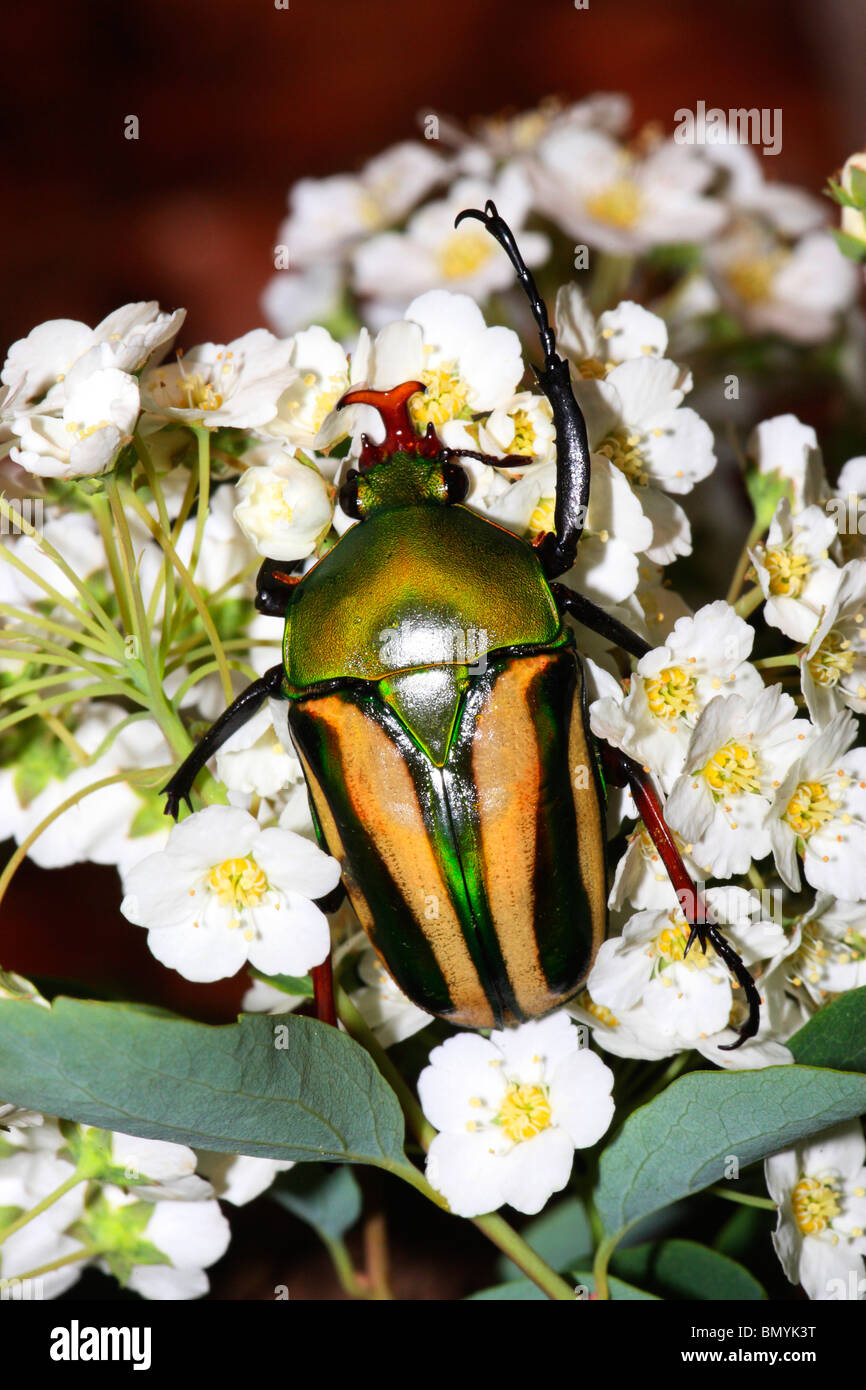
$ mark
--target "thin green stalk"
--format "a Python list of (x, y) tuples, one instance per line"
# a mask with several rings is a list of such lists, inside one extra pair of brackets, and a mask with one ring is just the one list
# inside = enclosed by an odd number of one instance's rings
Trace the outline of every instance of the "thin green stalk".
[(761, 587), (756, 585), (733, 603), (734, 610), (740, 617), (747, 618), (765, 600)]
[(0, 1231), (0, 1247), (10, 1237), (53, 1205), (75, 1187), (85, 1180), (84, 1174), (76, 1170), (72, 1175), (45, 1196), (42, 1200), (15, 1219)]
[[(175, 693), (175, 699), (179, 704), (189, 691), (209, 675), (222, 670), (220, 663), (214, 660), (198, 667), (190, 673)], [(255, 672), (247, 663), (232, 661), (227, 663), (229, 669), (240, 671), (252, 680), (256, 680), (259, 673)], [(231, 695), (229, 702), (235, 697)]]
[(372, 1295), (370, 1288), (363, 1282), (354, 1267), (349, 1250), (344, 1242), (320, 1232), (322, 1240), (331, 1258), (336, 1273), (342, 1288), (352, 1298), (369, 1300)]
[(799, 666), (800, 658), (798, 654), (794, 653), (789, 653), (756, 660), (753, 664), (759, 669), (772, 669), (787, 666)]
[[(177, 553), (172, 542), (166, 537), (160, 535), (159, 527), (138, 498), (133, 493), (129, 499), (130, 503), (151, 531), (157, 541), (163, 546), (180, 578), (184, 591), (190, 598), (201, 620), (211, 644), (221, 677), (226, 703), (231, 703), (233, 695), (228, 665), (220, 638), (212, 618), (194, 582), (190, 571), (184, 566)], [(179, 598), (175, 616), (182, 603), (182, 598)]]
[[(22, 629), (20, 638), (15, 640), (36, 640), (37, 634), (31, 631), (32, 628), (43, 629), (51, 632), (60, 638), (103, 655), (110, 660), (114, 659), (113, 649), (102, 640), (101, 629), (98, 634), (92, 634), (80, 628), (72, 628), (38, 613), (25, 611), (12, 605), (0, 604), (0, 615), (11, 619)], [(7, 628), (6, 633), (13, 631)]]
[(70, 1265), (79, 1261), (93, 1258), (104, 1253), (104, 1247), (97, 1245), (87, 1245), (76, 1251), (28, 1271), (16, 1277), (21, 1282), (39, 1277)]
[[(170, 643), (170, 622), (175, 602), (174, 569), (165, 557), (155, 584), (148, 608), (147, 618), (150, 628), (155, 625), (156, 610), (163, 587), (165, 592), (160, 640), (160, 665), (164, 669)], [(148, 449), (139, 431), (134, 436), (135, 449), (157, 507), (159, 523), (165, 536), (171, 536), (171, 526), (163, 491)]]
[(739, 1193), (734, 1190), (727, 1189), (722, 1185), (714, 1185), (707, 1189), (711, 1194), (740, 1205), (772, 1211), (777, 1211), (777, 1204), (769, 1197), (754, 1196), (749, 1194)]
[[(63, 608), (96, 634), (102, 634), (108, 638), (108, 649), (115, 649), (122, 646), (120, 634), (108, 615), (92, 594), (43, 537), (40, 546), (72, 583), (82, 602), (82, 606), (76, 606), (38, 574), (8, 547), (0, 542), (0, 558), (10, 564), (44, 592), (53, 604)], [(9, 506), (0, 495), (0, 515), (7, 515)], [(22, 522), (26, 533), (36, 539), (36, 528)]]
[(765, 888), (765, 882), (763, 877), (753, 862), (749, 867), (747, 876), (752, 887), (759, 892), (763, 892)]
[(129, 609), (129, 598), (124, 584), (112, 521), (110, 508), (106, 494), (90, 494), (88, 501), (99, 529), (105, 551), (123, 629), (128, 633), (131, 629), (131, 617)]
[(553, 1270), (499, 1214), (493, 1213), (474, 1218), (473, 1223), (495, 1245), (505, 1254), (553, 1301), (575, 1301), (574, 1287)]
[[(48, 713), (57, 707), (116, 694), (116, 686), (107, 684), (95, 684), (95, 685), (78, 689), (54, 696), (48, 701), (33, 701), (0, 720), (0, 733), (4, 733), (10, 728), (33, 717), (45, 718)], [(140, 696), (136, 696), (140, 702), (144, 704)]]
[(189, 567), (190, 575), (194, 578), (202, 543), (204, 529), (208, 514), (210, 493), (210, 453), (211, 433), (209, 429), (203, 426), (194, 426), (193, 431), (196, 437), (198, 452), (198, 491), (196, 523)]
[(728, 604), (734, 604), (739, 596), (749, 570), (753, 563), (749, 551), (761, 540), (767, 529), (767, 525), (762, 522), (756, 521), (752, 525), (736, 565), (728, 591), (727, 598)]
[(608, 1269), (609, 1261), (617, 1246), (621, 1232), (602, 1240), (596, 1251), (593, 1264), (594, 1290), (596, 1298), (600, 1300), (609, 1300)]
[[(151, 712), (173, 750), (180, 755), (186, 755), (191, 745), (191, 741), (177, 713), (165, 695), (161, 675), (158, 670), (139, 585), (134, 580), (135, 565), (128, 523), (119, 494), (116, 477), (110, 476), (106, 486), (120, 542), (120, 557), (126, 583), (133, 599), (131, 614), (133, 630), (146, 680)], [(151, 520), (145, 508), (145, 515)]]

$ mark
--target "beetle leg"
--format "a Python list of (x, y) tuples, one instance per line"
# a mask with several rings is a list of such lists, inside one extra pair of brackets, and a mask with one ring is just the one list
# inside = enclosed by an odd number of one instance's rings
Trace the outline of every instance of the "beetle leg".
[(537, 325), (544, 358), (543, 368), (533, 367), (541, 389), (551, 403), (557, 443), (557, 478), (554, 532), (545, 534), (535, 543), (547, 577), (554, 577), (570, 569), (574, 565), (578, 543), (585, 523), (590, 494), (590, 453), (584, 418), (573, 392), (568, 362), (557, 354), (554, 332), (550, 325), (546, 306), (518, 248), (513, 233), (492, 202), (487, 201), (484, 211), (469, 208), (458, 215), (455, 226), (468, 216), (480, 220), (508, 255), (526, 294)]
[(609, 639), (633, 656), (640, 658), (653, 649), (643, 638), (584, 596), (562, 584), (553, 583), (550, 588), (558, 607), (573, 616), (579, 623)]
[(231, 736), (259, 710), (266, 698), (280, 695), (285, 668), (281, 664), (271, 668), (260, 678), (243, 691), (215, 722), (193, 749), (160, 793), (166, 796), (166, 813), (177, 819), (181, 800), (185, 801), (192, 811), (190, 795), (195, 777), (208, 761)]
[(285, 617), (289, 598), (294, 588), (300, 581), (300, 576), (292, 573), (304, 562), (300, 560), (280, 561), (266, 557), (257, 574), (255, 606), (258, 611), (269, 616)]
[(753, 977), (712, 916), (704, 899), (690, 877), (663, 814), (663, 806), (650, 776), (640, 765), (620, 751), (602, 743), (601, 747), (606, 776), (617, 785), (628, 785), (632, 793), (638, 812), (658, 852), (673, 886), (690, 930), (685, 955), (696, 939), (704, 953), (710, 944), (744, 990), (749, 1012), (747, 1021), (739, 1031), (739, 1038), (735, 1043), (722, 1046), (724, 1050), (733, 1050), (757, 1034), (760, 1017), (760, 996)]
[(318, 966), (312, 968), (311, 974), (313, 983), (316, 1018), (320, 1021), (337, 1027), (337, 1019), (334, 998), (334, 988), (331, 950), (323, 963)]

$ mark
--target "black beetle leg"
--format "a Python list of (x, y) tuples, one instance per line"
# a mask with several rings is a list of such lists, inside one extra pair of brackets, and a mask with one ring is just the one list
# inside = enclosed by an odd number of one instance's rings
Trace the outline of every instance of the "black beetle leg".
[(685, 918), (691, 929), (685, 951), (686, 955), (696, 939), (704, 953), (710, 944), (744, 990), (749, 1010), (748, 1019), (739, 1031), (739, 1038), (735, 1043), (723, 1045), (723, 1050), (734, 1050), (756, 1035), (760, 1020), (760, 996), (754, 980), (741, 958), (725, 937), (687, 871), (670, 830), (664, 818), (662, 803), (648, 773), (620, 751), (602, 743), (601, 748), (605, 775), (617, 785), (629, 784), (638, 812), (661, 858), (675, 891)]
[(266, 698), (280, 696), (285, 668), (281, 664), (271, 668), (237, 697), (196, 745), (160, 793), (166, 796), (166, 813), (177, 819), (181, 801), (185, 801), (192, 811), (190, 795), (193, 783), (198, 773), (223, 744), (259, 710)]
[(285, 617), (289, 600), (295, 587), (300, 581), (300, 576), (293, 573), (304, 562), (301, 560), (279, 561), (266, 557), (257, 574), (255, 606), (258, 611), (269, 616)]
[(527, 297), (538, 328), (544, 359), (543, 368), (533, 367), (541, 389), (551, 403), (557, 443), (557, 481), (554, 532), (545, 534), (536, 544), (547, 577), (552, 578), (572, 568), (575, 562), (577, 547), (586, 519), (590, 492), (590, 453), (584, 418), (573, 392), (568, 362), (559, 356), (545, 304), (518, 248), (513, 233), (492, 202), (487, 201), (484, 211), (469, 208), (458, 215), (455, 226), (468, 217), (480, 220), (509, 256)]
[(651, 646), (641, 637), (584, 596), (561, 584), (554, 583), (550, 587), (559, 610), (568, 613), (584, 626), (610, 640), (633, 656), (640, 658), (652, 650)]

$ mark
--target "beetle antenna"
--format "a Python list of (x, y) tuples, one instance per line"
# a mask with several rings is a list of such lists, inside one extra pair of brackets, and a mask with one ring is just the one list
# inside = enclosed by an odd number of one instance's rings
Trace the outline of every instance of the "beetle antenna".
[(455, 228), (467, 217), (481, 221), (485, 228), (501, 245), (510, 259), (527, 297), (539, 331), (539, 335), (546, 365), (556, 355), (555, 336), (550, 326), (546, 305), (538, 290), (533, 276), (529, 270), (518, 247), (512, 230), (501, 216), (492, 200), (488, 200), (483, 211), (478, 209), (466, 209), (455, 218)]

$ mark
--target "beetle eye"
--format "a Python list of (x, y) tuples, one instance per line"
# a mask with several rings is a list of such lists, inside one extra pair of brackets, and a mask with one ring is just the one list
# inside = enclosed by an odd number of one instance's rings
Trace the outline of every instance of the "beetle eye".
[(455, 504), (464, 500), (469, 490), (469, 479), (464, 469), (455, 463), (444, 463), (442, 472), (447, 494), (447, 500), (449, 504)]
[(357, 481), (359, 476), (356, 470), (350, 470), (340, 488), (338, 498), (340, 507), (347, 515), (359, 520), (363, 517), (359, 506)]

